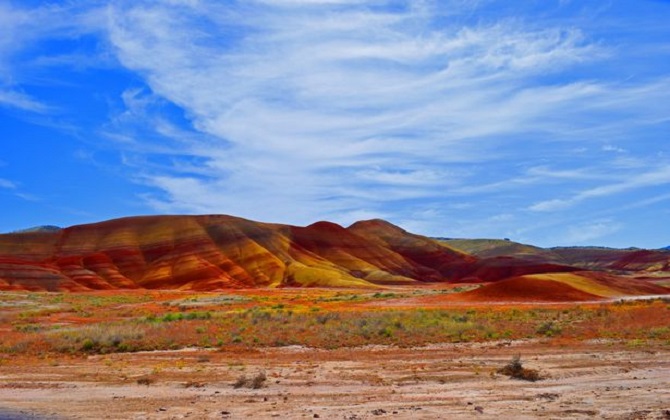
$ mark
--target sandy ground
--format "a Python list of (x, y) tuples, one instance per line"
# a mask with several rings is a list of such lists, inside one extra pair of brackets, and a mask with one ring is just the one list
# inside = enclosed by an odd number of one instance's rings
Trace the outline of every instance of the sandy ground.
[[(632, 348), (623, 344), (602, 342), (564, 344), (525, 341), (476, 344), (447, 344), (408, 349), (392, 347), (371, 347), (331, 350), (317, 350), (293, 347), (252, 350), (243, 354), (224, 351), (189, 350), (97, 356), (75, 359), (12, 360), (0, 367), (0, 418), (99, 419), (232, 419), (240, 418), (405, 419), (535, 419), (670, 419), (670, 346)], [(538, 369), (547, 378), (537, 382), (515, 380), (495, 373), (516, 354), (520, 354), (525, 367)], [(231, 385), (242, 376), (253, 377), (264, 371), (267, 378), (261, 389), (235, 388)]]

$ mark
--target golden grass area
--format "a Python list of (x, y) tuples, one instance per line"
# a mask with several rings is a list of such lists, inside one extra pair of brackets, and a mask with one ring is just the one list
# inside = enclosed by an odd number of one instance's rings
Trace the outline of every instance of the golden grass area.
[[(177, 349), (189, 347), (239, 349), (294, 345), (329, 349), (377, 344), (409, 347), (433, 343), (480, 342), (496, 340), (537, 338), (547, 340), (580, 341), (594, 339), (620, 340), (632, 346), (650, 344), (670, 346), (670, 301), (663, 299), (620, 302), (507, 305), (503, 303), (454, 304), (445, 298), (443, 305), (435, 304), (444, 296), (460, 292), (464, 288), (397, 288), (381, 291), (329, 289), (267, 289), (232, 291), (224, 293), (191, 293), (175, 291), (137, 291), (81, 293), (0, 293), (0, 364), (17, 354), (85, 354)], [(551, 280), (564, 281), (578, 288), (601, 294), (606, 292), (576, 276), (566, 275), (551, 276)], [(421, 306), (427, 297), (432, 299), (431, 308)]]

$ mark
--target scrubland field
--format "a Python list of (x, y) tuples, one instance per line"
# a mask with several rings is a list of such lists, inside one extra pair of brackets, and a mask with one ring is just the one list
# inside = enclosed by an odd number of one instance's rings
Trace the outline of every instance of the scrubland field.
[(670, 419), (670, 301), (664, 298), (563, 303), (476, 303), (457, 299), (475, 285), (450, 285), (419, 288), (390, 287), (380, 291), (329, 289), (262, 289), (201, 293), (170, 291), (127, 291), (72, 293), (3, 292), (0, 298), (0, 407), (5, 417), (26, 418), (290, 418), (563, 418)]

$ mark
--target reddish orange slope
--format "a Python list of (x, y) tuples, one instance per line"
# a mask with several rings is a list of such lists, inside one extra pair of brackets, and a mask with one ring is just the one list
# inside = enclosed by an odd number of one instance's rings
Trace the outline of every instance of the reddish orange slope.
[(563, 272), (532, 274), (509, 278), (498, 282), (485, 285), (478, 289), (461, 295), (457, 299), (468, 301), (487, 301), (546, 302), (582, 301), (618, 298), (624, 296), (642, 296), (670, 294), (670, 289), (637, 279), (615, 276), (604, 273), (581, 271), (579, 272)]
[[(226, 255), (225, 251), (244, 262), (248, 261), (255, 249), (248, 244), (253, 242), (245, 232), (238, 232), (237, 224), (243, 224), (241, 220), (230, 217), (151, 216), (127, 218), (86, 225), (75, 226), (37, 239), (32, 235), (17, 234), (0, 236), (0, 254), (15, 264), (40, 267), (59, 273), (62, 281), (52, 281), (46, 276), (34, 271), (34, 278), (17, 277), (14, 272), (0, 266), (0, 277), (13, 286), (29, 283), (34, 288), (41, 286), (43, 290), (54, 290), (66, 288), (63, 277), (85, 288), (93, 289), (134, 288), (180, 288), (204, 290), (233, 287), (250, 287), (271, 282), (268, 276), (252, 275)], [(222, 233), (214, 230), (210, 236), (208, 230), (212, 225), (229, 227)], [(217, 236), (222, 246), (215, 244), (211, 236)], [(258, 264), (250, 264), (251, 269), (257, 268)], [(262, 272), (272, 274), (269, 269)]]
[(443, 279), (458, 280), (465, 272), (469, 272), (473, 264), (477, 261), (475, 257), (440, 244), (429, 238), (410, 233), (401, 228), (383, 220), (375, 219), (353, 223), (347, 230), (372, 242), (389, 249), (401, 256), (404, 262), (396, 268), (401, 272), (411, 267), (415, 275), (427, 281), (439, 281)]
[(151, 288), (201, 290), (266, 286), (326, 286), (367, 287), (377, 284), (410, 283), (420, 281), (447, 281), (451, 279), (445, 267), (449, 263), (469, 265), (473, 258), (437, 245), (433, 241), (407, 233), (389, 224), (387, 228), (395, 231), (396, 239), (409, 243), (399, 248), (391, 245), (377, 236), (353, 231), (328, 222), (319, 222), (305, 228), (256, 222), (229, 216), (212, 215), (208, 216), (150, 216), (126, 218), (67, 228), (58, 232), (0, 235), (0, 289), (26, 288), (32, 290), (69, 290)]
[(469, 302), (510, 302), (508, 303), (556, 302), (592, 301), (601, 299), (601, 297), (582, 291), (561, 282), (548, 280), (541, 280), (537, 281), (526, 279), (522, 277), (515, 277), (487, 285), (475, 290), (456, 295), (450, 295), (445, 299)]
[(382, 220), (358, 222), (346, 229), (333, 223), (321, 222), (305, 227), (263, 223), (222, 215), (200, 216), (149, 216), (125, 218), (67, 228), (56, 232), (40, 232), (0, 235), (0, 290), (90, 290), (143, 288), (152, 289), (213, 290), (233, 288), (300, 286), (357, 287), (426, 282), (496, 281), (512, 276), (537, 273), (571, 271), (575, 268), (520, 260), (513, 258), (479, 259), (422, 236), (413, 234)]

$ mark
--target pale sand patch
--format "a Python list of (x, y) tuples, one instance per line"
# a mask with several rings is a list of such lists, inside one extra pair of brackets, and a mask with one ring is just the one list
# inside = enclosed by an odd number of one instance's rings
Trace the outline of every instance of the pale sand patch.
[[(24, 360), (0, 367), (0, 407), (35, 415), (55, 415), (65, 419), (219, 419), (223, 418), (422, 419), (448, 418), (453, 419), (535, 419), (593, 418), (608, 419), (670, 419), (670, 348), (660, 345), (653, 348), (630, 348), (615, 342), (588, 342), (569, 347), (549, 346), (539, 341), (433, 345), (414, 349), (379, 346), (332, 350), (316, 350), (300, 347), (262, 349), (242, 354), (231, 352), (194, 351), (121, 354), (49, 362)], [(547, 379), (536, 382), (513, 380), (495, 373), (516, 354), (520, 354), (526, 367), (538, 369)], [(264, 371), (268, 378), (262, 389), (234, 389), (231, 384), (242, 375), (252, 376)], [(150, 385), (138, 385), (138, 379), (149, 378)]]

